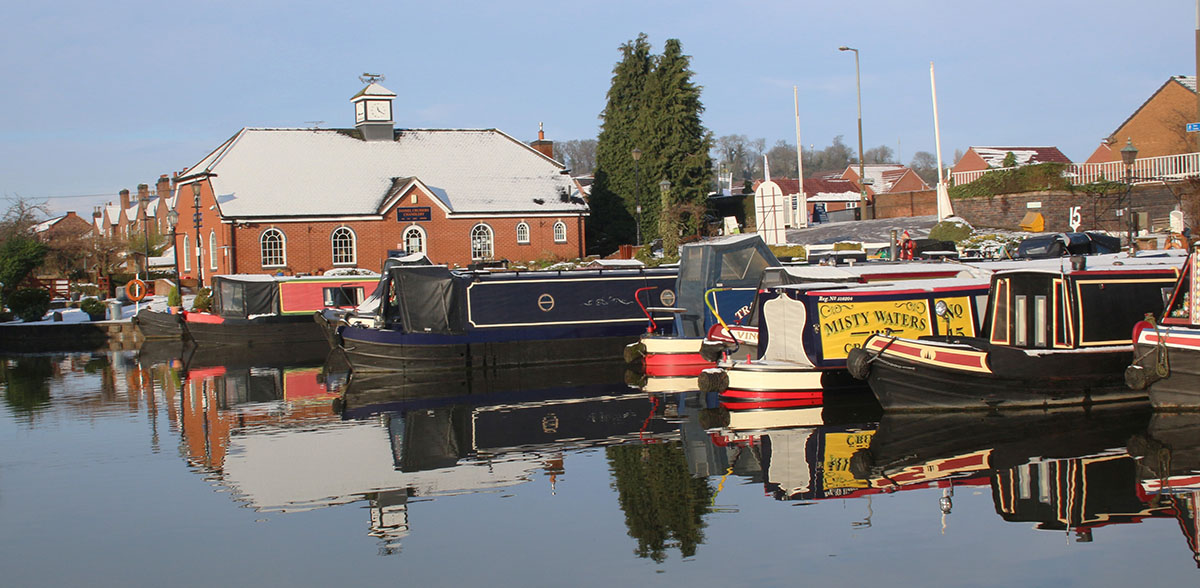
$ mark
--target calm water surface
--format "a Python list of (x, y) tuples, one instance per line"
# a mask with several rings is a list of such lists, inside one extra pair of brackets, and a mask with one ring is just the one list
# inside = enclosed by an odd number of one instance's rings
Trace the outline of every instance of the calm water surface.
[(419, 377), (350, 378), (336, 360), (291, 366), (247, 357), (173, 359), (168, 352), (0, 356), (0, 586), (418, 585), (422, 586), (1013, 585), (1058, 586), (1196, 584), (1196, 505), (1200, 462), (1200, 415), (1153, 414), (1143, 408), (995, 416), (882, 414), (860, 392), (815, 408), (731, 413), (710, 396), (640, 379), (616, 365)]

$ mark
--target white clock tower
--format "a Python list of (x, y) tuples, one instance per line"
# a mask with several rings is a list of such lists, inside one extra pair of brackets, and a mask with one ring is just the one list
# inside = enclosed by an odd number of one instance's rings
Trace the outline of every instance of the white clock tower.
[(394, 140), (394, 132), (392, 110), (392, 102), (396, 94), (385, 88), (373, 79), (364, 89), (351, 98), (355, 109), (355, 127), (362, 132), (365, 141)]

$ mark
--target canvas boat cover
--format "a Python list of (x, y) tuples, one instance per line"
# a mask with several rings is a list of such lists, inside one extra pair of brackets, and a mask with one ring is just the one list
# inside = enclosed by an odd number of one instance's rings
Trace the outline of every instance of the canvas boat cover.
[(213, 277), (213, 312), (223, 317), (232, 318), (246, 318), (258, 315), (278, 314), (280, 310), (279, 303), (279, 278), (265, 275), (226, 275)]
[(779, 266), (779, 262), (763, 240), (756, 233), (730, 236), (682, 246), (680, 253), (680, 271), (677, 284), (678, 306), (687, 311), (680, 316), (681, 324), (680, 335), (686, 337), (705, 336), (705, 291), (715, 287), (744, 288), (757, 288), (766, 267)]
[(464, 302), (466, 285), (471, 281), (470, 276), (453, 272), (445, 266), (411, 266), (397, 265), (387, 269), (388, 286), (385, 318), (389, 323), (398, 322), (401, 330), (407, 333), (426, 333), (453, 334), (465, 332)]

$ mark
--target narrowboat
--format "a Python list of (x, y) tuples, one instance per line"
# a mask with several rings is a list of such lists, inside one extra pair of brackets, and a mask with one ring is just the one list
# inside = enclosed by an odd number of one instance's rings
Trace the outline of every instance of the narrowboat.
[(1128, 443), (1128, 452), (1139, 460), (1139, 491), (1148, 501), (1155, 500), (1174, 516), (1194, 559), (1200, 563), (1200, 413), (1193, 411), (1169, 411), (1155, 410), (1144, 434), (1133, 436)]
[(1192, 294), (1200, 285), (1200, 258), (1194, 252), (1189, 255), (1183, 272), (1170, 295), (1164, 312), (1158, 319), (1136, 323), (1132, 335), (1135, 347), (1134, 360), (1126, 371), (1126, 383), (1133, 390), (1147, 390), (1151, 404), (1157, 408), (1200, 410), (1200, 299)]
[[(1036, 268), (999, 271), (992, 276), (981, 337), (953, 334), (912, 338), (883, 333), (870, 336), (861, 348), (851, 351), (846, 362), (852, 376), (867, 381), (884, 410), (933, 410), (988, 409), (1088, 404), (1145, 398), (1145, 393), (1129, 390), (1120, 380), (1132, 356), (1132, 340), (1128, 330), (1147, 313), (1156, 314), (1163, 310), (1162, 289), (1175, 283), (1182, 258), (1171, 255), (1133, 257), (1123, 255), (1094, 258), (1072, 258), (1057, 269)], [(951, 315), (949, 304), (936, 307), (939, 321)]]
[(291, 277), (245, 274), (213, 276), (212, 312), (188, 311), (172, 314), (144, 309), (132, 319), (146, 339), (183, 339), (205, 347), (228, 346), (288, 346), (324, 341), (322, 330), (312, 319), (313, 312), (325, 308), (349, 308), (358, 304), (365, 298), (364, 294), (378, 283), (379, 275), (346, 275), (311, 277)]
[(593, 269), (550, 271), (468, 271), (439, 266), (388, 266), (372, 298), (350, 313), (327, 310), (317, 313), (316, 322), (327, 324), (333, 344), (345, 354), (353, 371), (398, 371), (509, 367), (611, 360), (622, 356), (623, 348), (646, 330), (642, 299), (657, 307), (674, 307), (677, 269), (672, 267), (640, 269)]
[[(886, 332), (913, 336), (957, 334), (972, 336), (978, 331), (983, 307), (986, 303), (987, 279), (963, 271), (963, 277), (882, 283), (854, 286), (821, 283), (795, 284), (764, 289), (759, 295), (757, 306), (761, 357), (738, 357), (700, 375), (700, 388), (743, 403), (797, 401), (820, 397), (821, 391), (849, 390), (862, 385), (845, 376), (846, 359), (851, 350), (862, 346), (872, 334)], [(948, 310), (942, 319), (935, 315), (935, 310), (941, 304)]]

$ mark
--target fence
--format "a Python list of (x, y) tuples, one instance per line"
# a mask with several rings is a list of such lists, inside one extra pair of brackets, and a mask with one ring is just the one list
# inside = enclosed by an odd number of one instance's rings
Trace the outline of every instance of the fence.
[[(1134, 183), (1142, 183), (1191, 177), (1200, 177), (1200, 153), (1189, 153), (1136, 159), (1133, 165), (1132, 174)], [(1071, 164), (1064, 169), (1063, 174), (1073, 185), (1082, 185), (1104, 180), (1125, 182), (1127, 170), (1125, 164), (1120, 161), (1109, 162), (1086, 164)], [(951, 173), (953, 185), (960, 185), (971, 182), (988, 173), (1011, 170), (1017, 168), (992, 168), (984, 170)]]

